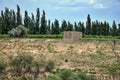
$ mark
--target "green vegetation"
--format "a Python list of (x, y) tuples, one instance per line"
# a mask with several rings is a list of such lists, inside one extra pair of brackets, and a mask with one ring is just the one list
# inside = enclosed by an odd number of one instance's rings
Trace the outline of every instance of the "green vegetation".
[(57, 75), (50, 76), (52, 75), (48, 76), (45, 80), (63, 80)]
[(73, 73), (71, 70), (64, 70), (60, 72), (60, 76), (62, 79), (63, 80), (69, 80), (71, 77), (72, 79)]
[(21, 74), (22, 72), (21, 73), (22, 69), (25, 69), (26, 72), (31, 72), (31, 68), (32, 66), (33, 60), (32, 56), (28, 55), (25, 55), (21, 54), (11, 60), (10, 64), (11, 66), (15, 71), (17, 73)]
[[(63, 35), (62, 34), (58, 35), (50, 35), (52, 34), (44, 35), (39, 34), (37, 35), (27, 35), (23, 38), (43, 38), (56, 39), (62, 39), (63, 37)], [(5, 35), (1, 34), (0, 33), (0, 38), (9, 38), (9, 35), (7, 34), (3, 34)]]
[(17, 27), (18, 25), (22, 25), (29, 30), (28, 33), (31, 34), (38, 34), (36, 35), (42, 34), (46, 35), (47, 34), (60, 34), (64, 32), (62, 31), (77, 31), (81, 32), (86, 35), (104, 36), (111, 36), (115, 37), (116, 36), (120, 36), (120, 25), (118, 22), (118, 26), (114, 20), (111, 26), (110, 26), (108, 22), (106, 21), (97, 21), (99, 20), (93, 21), (91, 19), (90, 14), (88, 14), (86, 23), (84, 22), (79, 21), (78, 23), (76, 22), (74, 22), (74, 24), (69, 21), (63, 20), (61, 24), (60, 23), (58, 19), (55, 19), (52, 23), (50, 20), (46, 20), (46, 14), (44, 10), (43, 11), (41, 15), (40, 13), (40, 9), (38, 8), (36, 9), (36, 13), (35, 17), (34, 14), (28, 15), (27, 9), (26, 11), (25, 9), (24, 18), (22, 18), (21, 14), (21, 10), (19, 6), (18, 4), (17, 7), (17, 12), (16, 12), (13, 10), (6, 7), (4, 8), (6, 9), (1, 11), (0, 20), (0, 34), (8, 34), (8, 31), (12, 30), (12, 29)]
[[(33, 35), (29, 34), (24, 37), (22, 38), (37, 38), (50, 39), (62, 39), (63, 37), (63, 35), (61, 34), (53, 34), (55, 35), (51, 34), (42, 34), (44, 35), (40, 34), (37, 34)], [(109, 40), (120, 40), (120, 37), (118, 36), (113, 37), (111, 36), (100, 36), (90, 35), (86, 35), (81, 39), (86, 40), (104, 40), (102, 41), (106, 40), (104, 41)], [(9, 35), (7, 34), (0, 34), (0, 38), (9, 38)]]
[[(97, 79), (91, 76), (87, 76), (86, 73), (80, 72), (82, 71), (77, 71), (65, 69), (57, 69), (57, 70), (53, 72), (53, 71), (55, 68), (55, 62), (50, 60), (46, 62), (44, 60), (44, 64), (46, 64), (46, 66), (42, 67), (40, 67), (44, 65), (40, 63), (42, 63), (43, 62), (36, 61), (31, 55), (27, 54), (19, 54), (18, 56), (12, 57), (12, 61), (11, 59), (7, 64), (7, 60), (6, 62), (1, 56), (0, 59), (0, 79), (2, 79), (3, 80), (3, 78), (6, 80), (9, 78), (9, 80), (36, 80), (34, 79), (40, 80), (38, 75), (41, 74), (41, 75), (47, 72), (51, 74), (43, 78), (42, 80), (97, 80)], [(41, 69), (45, 69), (45, 71), (41, 71)], [(7, 71), (4, 69), (9, 68)], [(10, 75), (12, 77), (9, 77)], [(12, 74), (9, 74), (10, 73)]]
[(6, 63), (5, 59), (0, 56), (0, 76), (3, 72), (4, 73), (5, 70), (7, 66), (7, 61)]
[[(52, 23), (50, 20), (46, 20), (46, 14), (44, 10), (42, 14), (40, 14), (40, 9), (38, 8), (36, 9), (36, 13), (35, 17), (33, 13), (32, 12), (31, 16), (31, 18), (26, 9), (25, 12), (23, 19), (22, 17), (20, 12), (21, 12), (19, 5), (17, 5), (17, 13), (13, 10), (6, 7), (6, 9), (1, 11), (0, 20), (0, 38), (8, 38), (13, 37), (34, 38), (39, 38), (48, 39), (46, 38), (53, 39), (62, 39), (63, 37), (63, 32), (66, 31), (78, 31), (83, 33), (83, 40), (120, 40), (120, 24), (119, 22), (118, 26), (114, 20), (112, 24), (111, 27), (107, 21), (97, 21), (99, 20), (93, 21), (91, 19), (90, 14), (88, 14), (86, 24), (84, 24), (84, 22), (79, 21), (78, 23), (76, 22), (72, 23), (68, 21), (65, 20), (64, 19), (60, 25), (59, 20), (55, 19)], [(59, 51), (63, 54), (59, 55), (58, 56), (60, 57), (56, 57), (57, 55), (56, 54), (54, 58), (61, 58), (62, 62), (49, 60), (49, 56), (46, 61), (45, 57), (41, 62), (39, 57), (43, 55), (42, 53), (44, 53), (45, 48), (48, 48), (48, 53), (52, 53), (55, 52), (54, 48), (49, 44), (48, 43), (47, 47), (41, 46), (41, 42), (37, 43), (38, 45), (34, 44), (34, 41), (33, 44), (27, 45), (28, 49), (32, 51), (33, 48), (36, 47), (34, 52), (32, 53), (36, 52), (42, 54), (37, 58), (39, 59), (33, 59), (35, 58), (31, 55), (23, 54), (19, 54), (15, 56), (10, 59), (8, 58), (4, 59), (4, 58), (0, 56), (0, 80), (35, 80), (39, 77), (43, 77), (46, 78), (42, 80), (98, 80), (92, 76), (88, 76), (87, 73), (84, 73), (80, 71), (65, 70), (61, 69), (60, 70), (56, 70), (56, 63), (54, 62), (59, 62), (58, 64), (63, 64), (63, 67), (69, 65), (68, 68), (78, 67), (75, 65), (79, 65), (81, 67), (88, 66), (84, 68), (91, 67), (90, 63), (91, 64), (94, 62), (93, 67), (96, 63), (98, 67), (99, 61), (105, 60), (106, 62), (113, 58), (113, 56), (109, 56), (105, 55), (105, 49), (101, 48), (98, 48), (96, 52), (94, 52), (98, 54), (92, 54), (93, 50), (89, 48), (85, 51), (78, 51), (78, 53), (84, 53), (82, 55), (83, 58), (86, 57), (85, 60), (80, 58), (81, 54), (77, 55), (78, 54), (72, 55), (74, 54), (64, 54), (64, 51)], [(116, 62), (114, 63), (110, 62), (113, 64), (104, 64), (99, 67), (101, 67), (106, 69), (106, 73), (117, 79), (119, 78), (120, 70), (120, 63)], [(1, 42), (2, 47), (0, 47), (1, 49), (1, 53), (7, 53), (7, 50), (6, 52), (2, 51), (7, 48), (8, 49), (11, 47), (15, 48), (19, 43), (16, 41), (14, 45), (12, 47), (11, 45), (14, 40), (7, 40), (9, 41), (5, 44)], [(68, 49), (70, 51), (67, 53), (77, 53), (73, 48), (77, 46), (70, 45)], [(85, 72), (89, 72), (91, 74), (95, 74), (98, 72), (87, 68), (92, 71), (91, 72), (86, 69), (84, 69)], [(19, 25), (23, 25), (25, 27), (16, 27)], [(24, 41), (20, 41), (22, 46)], [(90, 52), (89, 58), (88, 55), (84, 55), (83, 55), (84, 54), (88, 54)], [(44, 50), (39, 48), (44, 47)], [(18, 47), (22, 50), (24, 48)], [(27, 36), (27, 30), (29, 30)], [(12, 43), (10, 45), (6, 45), (10, 43)], [(71, 64), (75, 64), (72, 67)], [(46, 75), (47, 72), (50, 75)], [(12, 55), (12, 50), (10, 52)], [(47, 54), (47, 49), (45, 53)], [(78, 48), (80, 47), (76, 48), (79, 49), (82, 47)], [(78, 57), (76, 59), (75, 55), (76, 56)], [(33, 40), (29, 40), (29, 42), (31, 41)], [(115, 48), (114, 45), (113, 48)], [(54, 54), (50, 54), (53, 55), (54, 55)], [(63, 56), (68, 56), (66, 57)], [(87, 59), (89, 60), (88, 62)], [(74, 61), (72, 62), (69, 61)]]
[(58, 71), (60, 72), (55, 75), (51, 76), (51, 75), (46, 78), (46, 80), (97, 80), (95, 77), (91, 76), (87, 76), (86, 73), (81, 72), (77, 71), (79, 72), (74, 72), (71, 70), (60, 70), (62, 71)]
[(62, 38), (63, 38), (63, 35), (52, 35), (50, 34), (46, 35), (42, 35), (38, 34), (40, 35), (27, 35), (26, 38), (45, 38), (56, 39), (59, 38), (57, 39)]
[(55, 64), (54, 61), (50, 61), (52, 60), (48, 61), (48, 62), (45, 69), (46, 69), (46, 71), (50, 72), (55, 68)]
[(105, 68), (107, 73), (111, 75), (115, 80), (116, 77), (116, 80), (120, 78), (119, 74), (120, 76), (120, 63), (118, 62), (116, 62), (112, 64), (104, 64), (99, 67), (101, 67)]

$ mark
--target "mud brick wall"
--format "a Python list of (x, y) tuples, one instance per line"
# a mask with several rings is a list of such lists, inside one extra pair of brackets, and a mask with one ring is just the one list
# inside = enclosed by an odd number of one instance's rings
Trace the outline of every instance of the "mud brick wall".
[(79, 41), (82, 37), (82, 32), (72, 31), (64, 31), (64, 39), (62, 40), (67, 41)]

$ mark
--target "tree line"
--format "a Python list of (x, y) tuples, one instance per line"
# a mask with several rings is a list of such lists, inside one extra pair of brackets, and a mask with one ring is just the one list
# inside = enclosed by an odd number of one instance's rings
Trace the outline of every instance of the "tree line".
[(74, 24), (69, 21), (63, 20), (61, 24), (59, 22), (56, 18), (53, 23), (52, 21), (51, 23), (51, 21), (46, 19), (46, 15), (44, 10), (43, 9), (42, 14), (41, 16), (40, 10), (38, 7), (36, 10), (36, 14), (35, 16), (32, 12), (31, 14), (31, 18), (28, 14), (27, 10), (25, 10), (24, 14), (24, 18), (22, 18), (22, 16), (20, 12), (20, 8), (18, 4), (17, 7), (17, 11), (16, 13), (13, 9), (9, 9), (6, 6), (4, 12), (3, 10), (1, 11), (0, 20), (0, 34), (7, 34), (8, 32), (9, 31), (19, 25), (23, 25), (28, 29), (29, 29), (28, 33), (31, 34), (60, 34), (64, 31), (79, 31), (86, 35), (96, 35), (100, 36), (98, 35), (109, 36), (120, 36), (120, 24), (116, 24), (116, 23), (114, 20), (111, 26), (109, 24), (107, 21), (101, 21), (95, 20), (97, 21), (91, 21), (90, 14), (88, 14), (87, 18), (86, 23), (80, 21), (77, 23), (78, 22), (74, 22)]

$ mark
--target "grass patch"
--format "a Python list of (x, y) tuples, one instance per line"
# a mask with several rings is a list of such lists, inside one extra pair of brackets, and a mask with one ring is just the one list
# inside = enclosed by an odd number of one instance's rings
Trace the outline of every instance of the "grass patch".
[(103, 36), (91, 35), (85, 35), (83, 39), (84, 40), (99, 40), (103, 41), (110, 40), (120, 40), (120, 36), (114, 36), (116, 37), (110, 36)]
[(7, 34), (0, 34), (0, 38), (8, 38), (10, 36)]
[(57, 39), (62, 38), (63, 38), (63, 35), (54, 35), (50, 34), (44, 35), (38, 34), (36, 35), (26, 35), (25, 38), (45, 38), (56, 39), (59, 38)]
[(91, 76), (87, 76), (85, 72), (80, 72), (82, 71), (75, 72), (71, 70), (65, 69), (64, 69), (60, 71), (56, 74), (51, 76), (51, 75), (46, 78), (46, 80), (97, 80), (95, 77)]

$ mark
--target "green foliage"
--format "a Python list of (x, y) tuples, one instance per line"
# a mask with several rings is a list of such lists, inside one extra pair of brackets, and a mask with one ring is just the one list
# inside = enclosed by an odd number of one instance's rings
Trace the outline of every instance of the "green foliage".
[(34, 80), (33, 76), (29, 74), (25, 74), (27, 75), (23, 75), (21, 78), (21, 80)]
[(33, 67), (35, 67), (34, 71), (37, 75), (39, 72), (39, 70), (41, 66), (40, 62), (36, 61), (33, 62)]
[(0, 74), (2, 74), (7, 66), (7, 62), (1, 57), (0, 58)]
[(0, 15), (0, 35), (2, 32), (2, 17)]
[(119, 36), (113, 36), (115, 37), (111, 36), (103, 36), (91, 35), (85, 35), (83, 39), (87, 39), (96, 40), (119, 40), (120, 38)]
[(21, 25), (22, 23), (22, 18), (20, 12), (20, 8), (18, 4), (17, 6), (17, 25)]
[(87, 17), (86, 28), (86, 34), (88, 35), (89, 34), (90, 36), (91, 32), (91, 19), (89, 13)]
[(0, 28), (1, 32), (0, 30), (1, 34), (7, 34), (7, 32), (13, 28), (13, 26), (14, 28), (16, 23), (14, 17), (15, 19), (15, 14), (14, 10), (9, 10), (9, 8), (5, 7), (5, 12), (1, 11), (1, 16), (0, 17), (1, 17), (0, 21), (1, 19), (0, 23), (1, 27)]
[(60, 34), (59, 22), (56, 18), (53, 24), (52, 22), (52, 28), (51, 33), (54, 34)]
[(79, 72), (78, 75), (79, 79), (82, 80), (98, 80), (96, 78), (91, 76), (87, 76), (86, 73), (82, 72)]
[(71, 24), (68, 20), (68, 23), (65, 31), (73, 31), (73, 24)]
[(113, 21), (112, 28), (113, 28), (112, 33), (113, 38), (115, 36), (117, 36), (117, 26), (115, 22), (116, 21)]
[(47, 80), (97, 80), (95, 77), (91, 76), (87, 76), (86, 73), (82, 72), (74, 72), (71, 70), (64, 69), (64, 70), (59, 71), (58, 74), (48, 76), (46, 79)]
[(118, 62), (116, 63), (111, 64), (113, 65), (109, 65), (108, 70), (110, 74), (115, 75), (119, 75), (120, 73), (120, 63)]
[(36, 11), (37, 12), (36, 17), (36, 21), (35, 26), (36, 24), (35, 29), (35, 34), (39, 34), (40, 32), (39, 28), (40, 24), (40, 11), (38, 7)]
[(21, 64), (20, 66), (21, 62), (21, 59), (19, 57), (17, 58), (12, 59), (10, 63), (11, 67), (13, 67), (14, 71), (20, 73), (22, 68)]
[(120, 22), (118, 25), (118, 33), (117, 31), (119, 37), (120, 35)]
[(51, 22), (52, 21), (48, 20), (48, 25), (46, 21), (47, 26), (46, 24), (47, 27), (46, 28), (46, 34), (50, 34), (51, 32)]
[(2, 35), (4, 34), (0, 34), (0, 38), (8, 38), (10, 36), (6, 34)]
[(45, 15), (45, 11), (43, 9), (43, 14), (41, 19), (41, 23), (40, 32), (42, 34), (46, 34), (46, 20)]
[(30, 55), (24, 55), (20, 57), (23, 57), (22, 62), (23, 67), (25, 68), (27, 72), (31, 72), (32, 62), (33, 64), (33, 57)]
[(21, 80), (26, 80), (28, 79), (24, 76), (22, 76)]
[(78, 22), (78, 26), (77, 31), (79, 31), (83, 33), (84, 35), (85, 33), (85, 28), (84, 23), (80, 22)]
[(55, 51), (51, 46), (50, 42), (47, 46), (48, 50), (50, 53), (54, 53)]
[[(97, 21), (92, 21), (90, 17), (90, 14), (88, 14), (86, 24), (85, 24), (82, 22), (75, 22), (74, 25), (70, 22), (68, 20), (68, 24), (66, 20), (63, 20), (62, 24), (60, 26), (59, 21), (60, 20), (55, 19), (54, 23), (49, 20), (48, 21), (47, 23), (46, 17), (44, 9), (43, 12), (42, 17), (40, 14), (40, 10), (38, 7), (36, 10), (36, 15), (34, 19), (34, 15), (32, 12), (32, 17), (29, 16), (27, 10), (25, 10), (24, 18), (23, 19), (25, 20), (22, 20), (22, 18), (20, 8), (18, 4), (17, 7), (17, 12), (16, 12), (13, 10), (6, 7), (4, 8), (6, 9), (1, 11), (0, 20), (0, 33), (3, 34), (8, 34), (8, 30), (9, 31), (14, 28), (16, 28), (16, 26), (24, 24), (24, 26), (28, 29), (29, 29), (28, 33), (31, 34), (59, 34), (63, 32), (64, 31), (71, 31), (76, 30), (74, 31), (79, 31), (86, 35), (90, 35), (107, 36), (119, 36), (120, 34), (120, 24), (116, 25), (115, 21), (113, 21), (113, 23), (111, 27), (110, 26), (108, 22), (106, 21), (101, 21), (95, 20)], [(52, 24), (51, 26), (50, 21)], [(23, 21), (24, 23), (21, 22)], [(16, 33), (18, 34), (17, 31)], [(120, 37), (118, 37), (119, 38), (120, 40)], [(39, 17), (41, 16), (41, 18)], [(85, 25), (87, 26), (84, 26)]]
[(67, 26), (67, 22), (64, 20), (63, 19), (61, 26), (61, 32), (65, 31)]
[(27, 33), (31, 34), (35, 34), (36, 33), (35, 30), (36, 26), (35, 28), (35, 20), (33, 12), (31, 15), (32, 15), (29, 27), (29, 32)]
[(118, 76), (120, 73), (120, 63), (118, 62), (116, 62), (112, 64), (104, 64), (100, 66), (104, 68), (108, 71), (108, 73), (114, 76)]
[(49, 76), (44, 80), (62, 80), (59, 76), (55, 75), (51, 76)]
[(48, 34), (50, 35), (27, 35), (26, 38), (47, 38), (54, 39), (63, 38), (63, 35), (52, 35)]
[(30, 26), (29, 28), (30, 24), (30, 20), (31, 22), (29, 15), (28, 17), (28, 13), (25, 9), (25, 12), (24, 23), (25, 28), (29, 29), (28, 28), (30, 29)]
[(95, 22), (92, 22), (91, 29), (91, 34), (93, 35), (97, 35), (97, 30), (96, 32), (97, 28), (97, 24), (96, 26)]
[(23, 68), (27, 71), (25, 72), (31, 72), (31, 69), (33, 60), (32, 56), (28, 55), (25, 55), (21, 54), (17, 56), (12, 59), (10, 63), (11, 67), (14, 67), (12, 68), (16, 71), (14, 72), (21, 73), (21, 72)]
[(45, 71), (51, 72), (55, 67), (55, 62), (50, 60), (49, 62), (48, 60), (48, 62), (45, 69), (47, 70)]
[(63, 80), (68, 80), (72, 77), (73, 73), (71, 70), (64, 70), (60, 72), (60, 76), (62, 79)]

